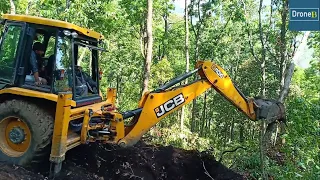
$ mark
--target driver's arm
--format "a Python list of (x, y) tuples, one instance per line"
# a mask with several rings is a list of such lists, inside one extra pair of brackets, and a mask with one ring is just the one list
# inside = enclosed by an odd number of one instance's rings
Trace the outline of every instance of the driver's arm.
[(31, 67), (35, 80), (35, 82), (40, 82), (38, 70), (38, 67), (35, 53), (32, 51), (30, 59), (30, 63), (32, 68)]

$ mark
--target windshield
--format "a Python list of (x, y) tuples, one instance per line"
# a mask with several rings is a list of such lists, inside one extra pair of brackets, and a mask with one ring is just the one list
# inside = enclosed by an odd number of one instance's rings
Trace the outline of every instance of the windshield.
[[(71, 39), (70, 36), (65, 36), (64, 34), (57, 37), (57, 49), (56, 54), (55, 73), (56, 79), (55, 77), (54, 88), (55, 92), (72, 92), (75, 99), (79, 99), (81, 98), (99, 94), (99, 74), (97, 64), (98, 59), (97, 56), (97, 49), (92, 42), (88, 42), (82, 41), (78, 39)], [(71, 61), (74, 60), (74, 62)]]
[(93, 95), (98, 94), (98, 75), (96, 63), (97, 59), (96, 54), (97, 50), (96, 50), (87, 43), (84, 43), (79, 41), (75, 41), (74, 45), (75, 65), (75, 77), (76, 81), (75, 83), (77, 88), (76, 91), (76, 95), (77, 97), (81, 97)]

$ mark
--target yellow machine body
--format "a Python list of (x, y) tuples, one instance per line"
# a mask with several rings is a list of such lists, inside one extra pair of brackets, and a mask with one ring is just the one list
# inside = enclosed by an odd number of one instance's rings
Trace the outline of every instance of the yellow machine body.
[(5, 19), (17, 21), (26, 22), (35, 24), (39, 24), (49, 26), (59, 27), (62, 28), (74, 30), (86, 36), (91, 37), (97, 39), (104, 39), (104, 36), (101, 34), (96, 32), (89, 29), (83, 28), (68, 22), (39, 17), (26, 15), (8, 14), (4, 14), (2, 18)]

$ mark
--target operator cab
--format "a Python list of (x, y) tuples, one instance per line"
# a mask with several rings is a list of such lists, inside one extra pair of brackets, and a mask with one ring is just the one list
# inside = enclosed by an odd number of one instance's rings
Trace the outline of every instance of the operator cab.
[[(98, 65), (98, 54), (104, 49), (97, 47), (104, 36), (97, 33), (66, 22), (30, 16), (18, 15), (3, 15), (3, 23), (4, 27), (0, 41), (0, 89), (8, 87), (22, 87), (27, 89), (56, 94), (63, 92), (71, 92), (73, 95), (73, 100), (77, 101), (77, 106), (81, 106), (103, 101), (100, 95), (99, 82), (101, 75)], [(30, 62), (30, 58), (33, 50), (34, 43), (41, 43), (43, 48), (44, 55), (37, 55), (37, 62), (39, 77), (44, 78), (47, 83), (40, 84), (36, 84), (34, 75), (32, 72), (32, 66)]]

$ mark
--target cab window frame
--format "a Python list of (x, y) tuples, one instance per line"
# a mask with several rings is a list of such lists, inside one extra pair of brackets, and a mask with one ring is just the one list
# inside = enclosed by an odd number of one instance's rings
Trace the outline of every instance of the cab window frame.
[(5, 21), (5, 23), (3, 26), (3, 31), (1, 32), (0, 47), (0, 51), (2, 51), (4, 41), (6, 38), (7, 33), (8, 33), (6, 29), (10, 27), (11, 26), (17, 26), (21, 27), (18, 42), (16, 45), (15, 55), (14, 59), (12, 76), (11, 79), (0, 77), (0, 84), (10, 84), (12, 85), (16, 83), (18, 68), (21, 61), (24, 48), (20, 48), (24, 42), (24, 38), (26, 29), (26, 24), (28, 23), (23, 22), (9, 21)]
[[(92, 74), (91, 78), (97, 83), (97, 94), (93, 94), (86, 96), (80, 97), (76, 97), (76, 93), (75, 89), (76, 85), (74, 80), (73, 82), (73, 86), (72, 90), (73, 98), (76, 102), (77, 106), (81, 106), (92, 103), (93, 102), (100, 102), (102, 99), (99, 93), (100, 91), (100, 86), (98, 63), (98, 51), (100, 51), (104, 49), (98, 47), (98, 41), (95, 39), (83, 36), (79, 34), (77, 38), (72, 37), (71, 40), (71, 49), (72, 53), (71, 55), (72, 59), (72, 63), (73, 79), (75, 79), (75, 67), (77, 64), (78, 58), (77, 60), (78, 56), (77, 52), (79, 48), (74, 48), (81, 45), (90, 47), (92, 49), (91, 53), (92, 63), (90, 66), (92, 66)], [(83, 41), (87, 41), (89, 43), (83, 43)]]
[[(27, 89), (36, 90), (42, 92), (53, 93), (53, 81), (51, 81), (51, 83), (46, 85), (45, 87), (40, 85), (41, 86), (38, 86), (34, 84), (26, 84), (25, 79), (25, 78), (27, 74), (26, 73), (30, 67), (30, 65), (28, 59), (28, 57), (29, 59), (32, 52), (32, 47), (35, 42), (39, 42), (44, 43), (45, 49), (46, 52), (48, 43), (45, 43), (46, 39), (46, 38), (49, 34), (49, 40), (52, 36), (53, 38), (57, 39), (58, 35), (59, 29), (55, 27), (49, 27), (42, 25), (30, 23), (25, 23), (28, 25), (27, 28), (31, 28), (33, 33), (29, 34), (32, 38), (33, 38), (31, 46), (31, 48), (22, 48), (24, 53), (23, 52), (23, 56), (26, 52), (24, 51), (28, 51), (28, 53), (27, 53), (29, 56), (21, 59), (21, 64), (23, 64), (24, 70), (24, 75), (22, 75), (22, 82), (20, 86)], [(36, 38), (37, 35), (39, 30), (41, 31), (41, 29), (46, 29), (46, 33), (45, 34), (39, 33), (44, 37), (43, 41), (38, 41)], [(54, 46), (54, 59), (56, 56), (56, 44)], [(53, 74), (50, 75), (51, 79), (55, 78), (54, 77)], [(25, 36), (29, 36), (28, 35), (29, 32), (24, 34)], [(57, 43), (56, 39), (55, 43)], [(50, 32), (52, 33), (47, 33)]]

